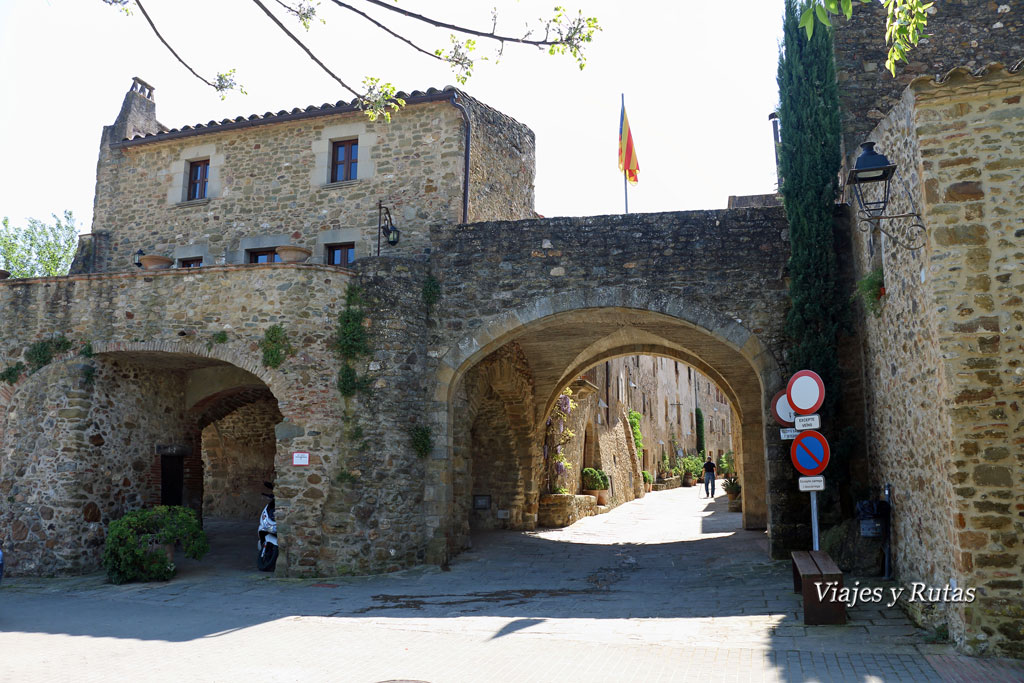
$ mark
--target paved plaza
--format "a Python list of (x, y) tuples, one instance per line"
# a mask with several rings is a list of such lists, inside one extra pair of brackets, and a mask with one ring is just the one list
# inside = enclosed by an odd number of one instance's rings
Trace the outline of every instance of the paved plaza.
[[(769, 560), (764, 533), (740, 530), (740, 514), (728, 512), (724, 495), (705, 501), (696, 487), (654, 493), (566, 529), (479, 534), (473, 549), (456, 557), (447, 570), (428, 566), (384, 576), (310, 580), (280, 579), (255, 572), (255, 525), (208, 520), (213, 551), (199, 563), (179, 558), (179, 575), (168, 583), (110, 585), (102, 574), (60, 579), (7, 578), (0, 588), (0, 680), (21, 683), (67, 681), (427, 681), (431, 683), (483, 682), (672, 681), (861, 681), (1024, 680), (1024, 671), (1015, 663), (960, 658), (948, 645), (933, 644), (898, 611), (874, 605), (852, 609), (847, 626), (803, 626), (799, 596), (793, 594), (789, 563)], [(991, 667), (984, 678), (974, 678), (982, 664)]]

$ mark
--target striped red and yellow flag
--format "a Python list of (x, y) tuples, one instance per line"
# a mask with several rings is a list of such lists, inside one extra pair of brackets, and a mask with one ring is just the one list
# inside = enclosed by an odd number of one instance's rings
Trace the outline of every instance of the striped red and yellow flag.
[(637, 185), (639, 167), (636, 153), (634, 147), (628, 120), (623, 104), (620, 117), (620, 131), (618, 165), (620, 171), (623, 171), (626, 175), (628, 182), (633, 185)]

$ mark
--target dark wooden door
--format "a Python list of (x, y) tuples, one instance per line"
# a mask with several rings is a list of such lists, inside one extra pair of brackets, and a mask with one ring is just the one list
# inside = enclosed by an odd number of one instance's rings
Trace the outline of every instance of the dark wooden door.
[(182, 505), (183, 497), (184, 471), (184, 458), (180, 455), (161, 455), (161, 505)]

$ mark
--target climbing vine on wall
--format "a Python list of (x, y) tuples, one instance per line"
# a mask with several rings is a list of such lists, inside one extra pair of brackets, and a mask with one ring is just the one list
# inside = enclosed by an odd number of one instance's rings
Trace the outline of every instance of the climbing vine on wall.
[(359, 375), (354, 365), (357, 360), (370, 354), (369, 335), (365, 323), (366, 318), (361, 288), (350, 284), (346, 291), (344, 308), (339, 315), (333, 347), (341, 360), (341, 367), (338, 374), (338, 388), (342, 396), (349, 397), (359, 393), (367, 393), (370, 389), (370, 381), (368, 377)]
[(258, 345), (262, 352), (262, 360), (264, 367), (277, 368), (284, 362), (285, 358), (296, 353), (288, 340), (287, 334), (282, 325), (276, 324), (266, 330), (263, 339), (259, 341)]
[(636, 453), (638, 459), (642, 458), (643, 452), (643, 436), (640, 427), (640, 423), (642, 416), (642, 414), (636, 411), (630, 411), (628, 415), (628, 419), (631, 426)]
[(546, 425), (547, 429), (547, 437), (545, 441), (545, 455), (550, 453), (550, 459), (553, 466), (553, 479), (550, 483), (551, 490), (557, 492), (565, 488), (561, 483), (561, 478), (568, 475), (572, 469), (572, 465), (563, 453), (563, 449), (568, 442), (575, 437), (575, 432), (567, 428), (568, 417), (579, 405), (572, 399), (573, 393), (570, 387), (566, 387), (561, 393), (556, 401)]

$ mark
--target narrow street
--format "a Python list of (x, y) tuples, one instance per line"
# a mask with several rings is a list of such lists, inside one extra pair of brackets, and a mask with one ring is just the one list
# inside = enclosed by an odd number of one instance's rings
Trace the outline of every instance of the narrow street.
[[(278, 579), (253, 571), (255, 535), (236, 525), (210, 523), (214, 551), (201, 562), (181, 561), (179, 575), (169, 583), (109, 585), (102, 574), (62, 579), (6, 579), (0, 589), (0, 649), (3, 653), (2, 681), (328, 681), (614, 681), (942, 680), (931, 662), (959, 660), (946, 645), (930, 645), (900, 611), (874, 606), (853, 608), (848, 626), (804, 627), (799, 599), (792, 591), (789, 563), (768, 560), (764, 533), (739, 530), (740, 514), (728, 512), (724, 493), (709, 502), (696, 487), (654, 493), (567, 529), (530, 532), (493, 532), (475, 537), (475, 548), (455, 558), (447, 572), (432, 566), (381, 576), (310, 580)], [(235, 532), (231, 544), (220, 540)]]

